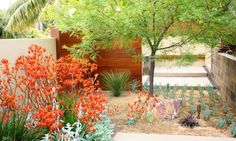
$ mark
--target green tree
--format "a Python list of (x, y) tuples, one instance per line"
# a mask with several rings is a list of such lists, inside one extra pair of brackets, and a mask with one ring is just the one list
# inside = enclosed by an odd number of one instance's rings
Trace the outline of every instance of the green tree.
[(30, 26), (37, 21), (42, 10), (47, 4), (51, 4), (55, 1), (53, 0), (16, 0), (10, 7), (8, 10), (8, 14), (11, 15), (11, 16), (6, 27), (6, 30), (11, 31), (21, 31), (25, 28)]
[[(131, 42), (134, 38), (141, 38), (143, 43), (148, 45), (151, 50), (151, 53), (149, 57), (150, 63), (150, 70), (149, 74), (150, 78), (149, 94), (153, 94), (153, 80), (155, 63), (153, 59), (158, 51), (179, 47), (191, 41), (198, 41), (206, 43), (212, 47), (217, 45), (222, 42), (222, 39), (228, 42), (229, 37), (234, 38), (236, 21), (235, 20), (235, 4), (234, 0), (200, 0), (196, 1), (188, 0), (68, 0), (60, 0), (60, 2), (54, 4), (54, 8), (50, 8), (51, 14), (55, 14), (53, 18), (59, 29), (76, 35), (80, 34), (83, 38), (83, 42), (81, 44), (69, 49), (76, 57), (88, 57), (95, 59), (97, 49), (104, 47), (111, 47), (114, 41), (119, 41), (125, 46)], [(33, 23), (37, 18), (43, 7), (48, 3), (53, 2), (49, 0), (18, 0), (9, 10), (12, 16), (6, 29), (21, 29)], [(177, 37), (181, 37), (180, 41), (169, 46), (162, 46), (161, 41), (170, 36)], [(17, 28), (13, 27), (18, 24)]]
[[(219, 37), (226, 36), (219, 33), (218, 28), (227, 23), (231, 23), (230, 27), (234, 27), (233, 22), (235, 23), (234, 15), (229, 6), (234, 2), (230, 0), (216, 0), (212, 1), (208, 0), (200, 0), (196, 1), (188, 0), (85, 0), (87, 1), (79, 0), (62, 0), (56, 6), (53, 10), (55, 21), (60, 30), (73, 33), (71, 34), (82, 34), (83, 38), (83, 42), (79, 45), (69, 50), (78, 57), (86, 56), (89, 54), (93, 54), (98, 48), (105, 47), (111, 47), (115, 40), (126, 45), (136, 38), (141, 38), (143, 43), (148, 45), (151, 50), (151, 53), (149, 57), (150, 62), (149, 73), (150, 82), (149, 93), (153, 95), (153, 82), (155, 62), (153, 58), (156, 56), (156, 52), (159, 51), (181, 46), (191, 41), (198, 41), (206, 43), (212, 46), (216, 46), (219, 42)], [(181, 37), (180, 41), (169, 46), (162, 46), (161, 41), (170, 36), (177, 37)]]

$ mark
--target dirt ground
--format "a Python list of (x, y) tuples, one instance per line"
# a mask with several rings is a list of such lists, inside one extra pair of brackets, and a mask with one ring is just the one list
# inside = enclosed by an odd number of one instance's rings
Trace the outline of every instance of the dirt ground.
[[(188, 114), (189, 108), (188, 98), (189, 96), (189, 89), (185, 94), (187, 106), (183, 109), (181, 111), (178, 118), (168, 121), (158, 119), (151, 123), (147, 121), (143, 120), (138, 120), (135, 125), (130, 126), (126, 125), (127, 119), (127, 115), (128, 103), (132, 103), (137, 97), (136, 95), (129, 95), (126, 91), (122, 96), (118, 97), (114, 97), (109, 94), (108, 92), (108, 106), (118, 105), (116, 106), (118, 106), (120, 110), (119, 112), (112, 115), (110, 115), (111, 121), (115, 124), (117, 133), (118, 132), (125, 132), (146, 133), (171, 134), (178, 135), (187, 135), (204, 136), (231, 137), (230, 128), (229, 126), (226, 126), (222, 129), (216, 128), (216, 121), (217, 117), (224, 117), (224, 113), (220, 112), (217, 114), (218, 116), (211, 117), (210, 120), (206, 121), (203, 119), (202, 112), (201, 113), (201, 117), (199, 121), (200, 126), (192, 129), (184, 127), (183, 127), (178, 123), (181, 118)], [(194, 102), (197, 102), (200, 95), (198, 91), (194, 91)], [(206, 105), (207, 105), (209, 99), (207, 94), (206, 93), (204, 97)], [(219, 103), (215, 103), (218, 107), (218, 111), (223, 111), (220, 109), (222, 109)], [(230, 110), (232, 113), (234, 118), (236, 117), (236, 113), (234, 111), (234, 114), (230, 108)], [(180, 90), (178, 90), (179, 94)]]

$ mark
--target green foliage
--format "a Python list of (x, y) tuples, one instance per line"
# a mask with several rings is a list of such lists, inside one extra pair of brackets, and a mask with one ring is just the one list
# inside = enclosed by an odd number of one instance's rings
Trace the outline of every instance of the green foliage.
[(111, 72), (106, 72), (102, 74), (101, 75), (101, 82), (105, 85), (107, 89), (111, 90), (112, 94), (115, 96), (120, 96), (122, 93), (122, 91), (127, 90), (130, 85), (130, 73), (126, 71), (119, 71), (121, 72), (115, 71), (117, 72), (109, 71)]
[(135, 125), (136, 122), (134, 118), (128, 118), (127, 123), (127, 125), (132, 126), (130, 125)]
[(49, 1), (50, 0), (17, 0), (9, 7), (8, 12), (11, 16), (6, 27), (7, 30), (12, 31), (21, 31), (27, 27), (28, 27), (35, 23), (38, 19), (39, 15), (40, 15), (42, 10), (46, 5)]
[(173, 89), (171, 90), (169, 95), (170, 99), (175, 99), (176, 97), (176, 93), (178, 89), (178, 85), (175, 85)]
[(102, 121), (95, 123), (94, 128), (95, 126), (96, 130), (95, 132), (88, 133), (86, 136), (86, 141), (110, 141), (112, 140), (112, 136), (114, 133), (114, 126), (111, 122), (109, 118), (105, 116)]
[(146, 116), (146, 120), (151, 123), (152, 122), (155, 120), (154, 116), (152, 112), (147, 112)]
[(204, 98), (204, 94), (203, 89), (201, 85), (198, 85), (198, 90), (202, 98), (203, 96)]
[(190, 93), (189, 100), (189, 102), (192, 106), (193, 104), (193, 96), (194, 90), (192, 86)]
[(5, 123), (4, 122), (0, 120), (0, 140), (5, 141), (13, 141), (20, 140), (18, 141), (24, 140), (29, 141), (33, 140), (37, 140), (44, 136), (44, 135), (47, 131), (44, 130), (39, 128), (33, 128), (29, 129), (26, 125), (27, 125), (26, 117), (22, 116), (14, 116), (13, 118), (9, 119), (9, 121)]
[(180, 56), (180, 57), (176, 62), (177, 65), (180, 66), (185, 66), (192, 65), (196, 60), (197, 62), (197, 57), (191, 53), (189, 52), (185, 52), (187, 53), (182, 53)]
[(233, 119), (233, 115), (229, 112), (228, 112), (225, 117), (225, 120), (228, 125), (230, 125), (231, 124)]
[(190, 108), (190, 113), (193, 114), (197, 112), (196, 106), (195, 105), (191, 105)]
[(222, 111), (226, 114), (228, 111), (228, 106), (225, 104), (223, 104), (222, 109)]
[(65, 125), (69, 123), (70, 125), (74, 124), (77, 120), (77, 118), (73, 111), (74, 97), (67, 96), (66, 94), (59, 94), (61, 95), (57, 95), (57, 97), (59, 101), (62, 100), (64, 101), (60, 104), (60, 110), (61, 108), (64, 112), (63, 116), (61, 118), (64, 124)]
[(211, 113), (209, 109), (210, 108), (205, 108), (205, 110), (203, 112), (204, 120), (209, 120), (211, 115)]
[(233, 137), (236, 137), (236, 123), (234, 121), (233, 124), (231, 126), (231, 133)]
[(216, 125), (218, 128), (223, 128), (225, 124), (225, 120), (221, 118), (219, 118), (218, 120), (217, 118)]
[(200, 99), (200, 105), (202, 110), (205, 110), (206, 106), (204, 99)]
[(182, 99), (181, 105), (183, 109), (184, 108), (186, 107), (186, 100), (184, 96)]
[(213, 106), (212, 111), (212, 115), (215, 116), (216, 116), (218, 112), (218, 108), (215, 106)]
[(137, 93), (138, 92), (139, 82), (138, 80), (132, 80), (131, 83), (131, 91), (135, 93)]

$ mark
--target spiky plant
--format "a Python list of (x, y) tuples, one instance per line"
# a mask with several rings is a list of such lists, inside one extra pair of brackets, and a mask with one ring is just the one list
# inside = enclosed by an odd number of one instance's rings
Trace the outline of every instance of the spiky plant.
[(186, 101), (185, 97), (182, 98), (181, 107), (184, 108), (186, 107)]
[(209, 109), (210, 108), (205, 108), (204, 112), (203, 110), (203, 115), (205, 120), (209, 120), (211, 115), (211, 113)]
[(206, 107), (205, 101), (202, 99), (200, 99), (200, 105), (202, 110), (204, 110)]
[(225, 120), (221, 118), (219, 118), (218, 120), (217, 118), (216, 125), (218, 128), (223, 128), (225, 124)]
[(215, 116), (217, 115), (218, 111), (217, 107), (215, 106), (213, 106), (212, 111), (212, 115)]
[(236, 137), (236, 122), (233, 122), (231, 126), (231, 133), (233, 137)]
[(198, 85), (198, 90), (202, 98), (203, 96), (204, 98), (204, 94), (203, 89), (201, 85)]
[(106, 72), (101, 75), (102, 76), (101, 79), (102, 84), (104, 84), (107, 89), (111, 90), (112, 94), (115, 96), (120, 96), (122, 93), (122, 91), (127, 90), (130, 85), (130, 73), (126, 71), (115, 71), (117, 72), (109, 71), (111, 72)]
[(190, 93), (189, 102), (192, 106), (193, 102), (193, 96), (194, 90), (192, 86)]
[(179, 122), (181, 125), (181, 126), (193, 128), (197, 126), (199, 126), (199, 124), (197, 118), (195, 117), (191, 114), (189, 115), (188, 115), (181, 119)]
[(233, 119), (233, 115), (229, 112), (228, 112), (225, 117), (225, 120), (228, 125), (230, 125), (231, 124)]
[(228, 111), (228, 106), (225, 104), (223, 104), (222, 109), (222, 111), (226, 114)]
[(191, 105), (190, 109), (190, 113), (193, 114), (197, 112), (197, 110), (195, 106), (196, 105)]

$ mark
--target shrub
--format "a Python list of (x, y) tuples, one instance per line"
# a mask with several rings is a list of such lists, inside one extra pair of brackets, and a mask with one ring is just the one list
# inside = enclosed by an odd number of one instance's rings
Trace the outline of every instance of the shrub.
[(189, 52), (185, 52), (187, 53), (182, 53), (180, 57), (176, 62), (177, 65), (180, 66), (187, 66), (193, 64), (196, 60), (197, 62), (197, 57), (191, 53)]
[(119, 71), (115, 72), (111, 71), (112, 72), (106, 72), (102, 74), (102, 76), (101, 80), (103, 84), (104, 84), (107, 89), (111, 90), (112, 94), (115, 96), (119, 96), (123, 93), (121, 92), (125, 90), (129, 87), (130, 83), (130, 73), (126, 71), (118, 72)]
[[(12, 130), (8, 125), (13, 125), (12, 122), (19, 119), (14, 119), (14, 115), (25, 115), (30, 120), (23, 119), (19, 123), (19, 137), (16, 138), (21, 138), (24, 136), (29, 136), (22, 133), (27, 130), (29, 134), (37, 128), (42, 128), (51, 133), (55, 133), (63, 128), (63, 126), (59, 119), (76, 118), (65, 121), (67, 122), (82, 121), (84, 133), (94, 132), (94, 125), (102, 119), (102, 114), (105, 108), (106, 99), (104, 94), (102, 94), (101, 90), (98, 86), (97, 78), (98, 74), (94, 73), (97, 69), (97, 65), (86, 60), (76, 60), (69, 56), (62, 58), (56, 62), (51, 55), (45, 55), (46, 50), (41, 47), (33, 44), (29, 49), (28, 55), (20, 56), (16, 61), (15, 65), (10, 69), (8, 60), (4, 59), (0, 61), (0, 121), (2, 128)], [(15, 130), (14, 134), (18, 134), (18, 130)], [(64, 100), (66, 96), (69, 100), (68, 101)], [(32, 132), (32, 136), (34, 136), (34, 132)]]

